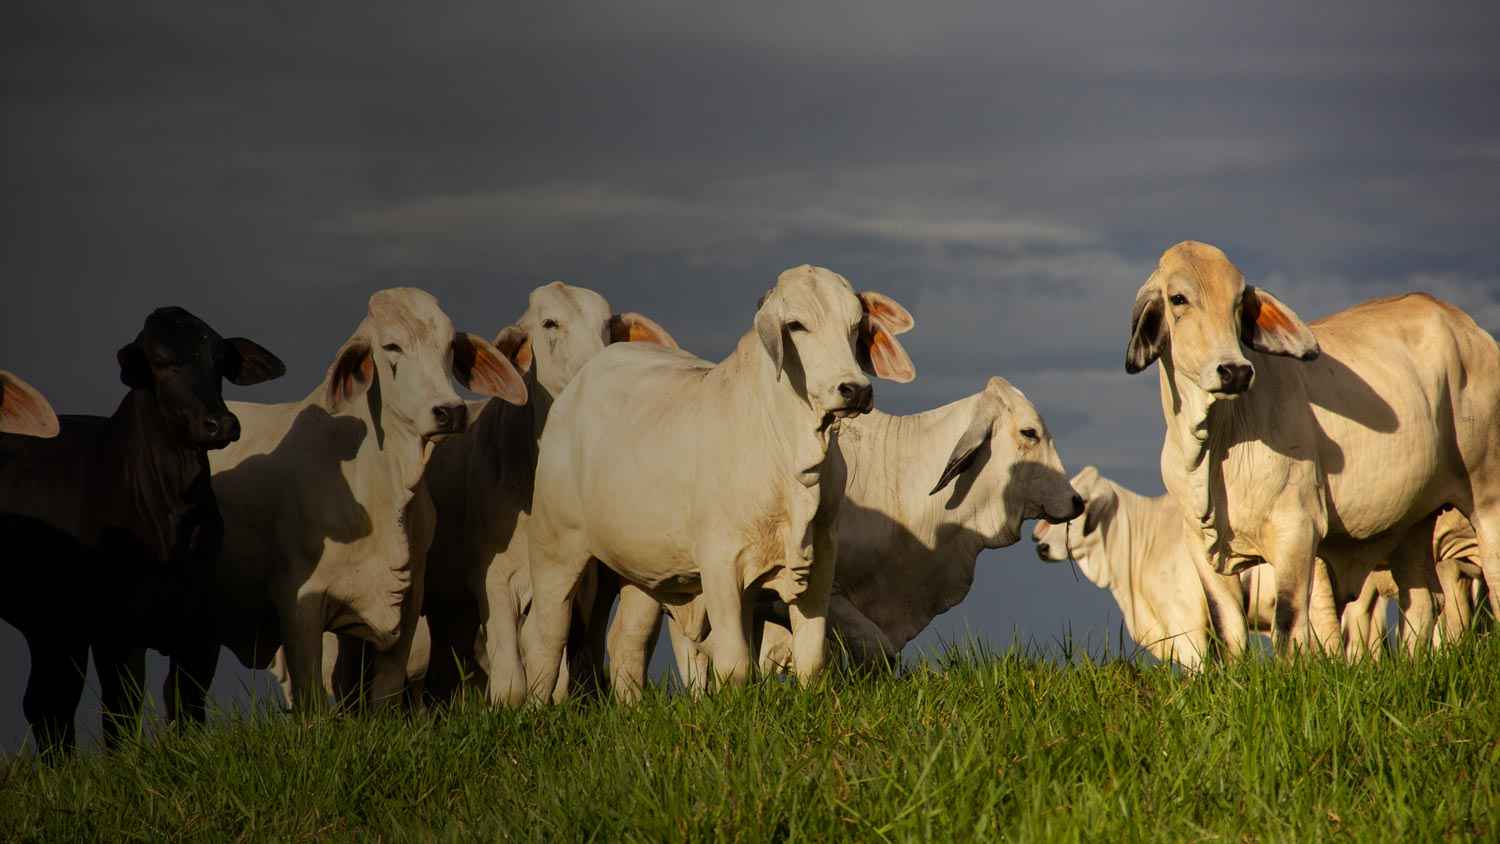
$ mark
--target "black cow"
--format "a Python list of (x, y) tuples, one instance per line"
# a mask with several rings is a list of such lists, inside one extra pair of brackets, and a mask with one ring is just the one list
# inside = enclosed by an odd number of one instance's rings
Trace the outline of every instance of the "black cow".
[(251, 340), (223, 337), (188, 311), (173, 307), (154, 310), (137, 338), (117, 352), (121, 380), (131, 389), (111, 417), (62, 416), (59, 435), (51, 440), (0, 434), (0, 518), (0, 539), (9, 550), (11, 582), (0, 596), (0, 616), (21, 630), (32, 653), (32, 669), (24, 699), (25, 713), (41, 749), (70, 749), (74, 744), (73, 716), (80, 698), (88, 649), (93, 648), (103, 698), (105, 739), (113, 745), (138, 712), (145, 646), (172, 653), (183, 618), (196, 612), (198, 585), (218, 551), (223, 526), (209, 479), (208, 450), (224, 447), (239, 437), (239, 422), (223, 403), (222, 380), (248, 386), (281, 376), (286, 368), (275, 356)]

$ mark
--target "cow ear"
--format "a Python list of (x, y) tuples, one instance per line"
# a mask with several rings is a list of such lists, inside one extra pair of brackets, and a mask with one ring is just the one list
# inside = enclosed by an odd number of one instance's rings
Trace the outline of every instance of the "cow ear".
[(117, 352), (117, 361), (120, 368), (120, 380), (127, 386), (133, 389), (146, 389), (152, 385), (152, 380), (150, 367), (138, 340), (122, 347)]
[(755, 318), (755, 329), (760, 340), (771, 360), (776, 373), (776, 379), (780, 380), (783, 362), (783, 340), (784, 324), (779, 301), (772, 295), (762, 296)]
[(1088, 465), (1081, 470), (1070, 480), (1070, 485), (1081, 494), (1086, 494), (1100, 479), (1099, 471), (1094, 465)]
[(25, 381), (6, 371), (0, 371), (0, 432), (47, 438), (56, 436), (59, 430), (59, 423), (54, 411), (43, 395)]
[(518, 325), (512, 325), (500, 330), (492, 344), (522, 373), (529, 372), (533, 362), (533, 352), (529, 334), (526, 329)]
[(638, 313), (627, 312), (611, 316), (609, 325), (610, 342), (643, 342), (652, 343), (671, 349), (680, 348), (677, 342), (667, 331), (654, 321)]
[(980, 448), (991, 438), (995, 423), (1002, 414), (1008, 411), (1008, 406), (995, 383), (1004, 381), (993, 377), (976, 403), (974, 414), (968, 427), (958, 440), (942, 473), (929, 495), (938, 493), (971, 464)]
[(882, 294), (867, 291), (858, 294), (865, 314), (860, 328), (857, 356), (863, 369), (870, 374), (899, 383), (908, 383), (916, 377), (915, 367), (896, 335), (912, 329), (914, 322), (910, 314), (898, 303)]
[(1085, 506), (1083, 530), (1084, 535), (1088, 535), (1098, 529), (1111, 518), (1118, 506), (1118, 495), (1107, 485), (1102, 485), (1086, 496), (1088, 501)]
[(1321, 353), (1316, 337), (1311, 330), (1290, 308), (1266, 291), (1247, 285), (1243, 293), (1241, 312), (1241, 336), (1244, 343), (1251, 348), (1262, 353), (1296, 358), (1305, 361), (1314, 359)]
[(241, 386), (250, 386), (279, 378), (285, 374), (286, 368), (283, 362), (275, 355), (253, 341), (238, 337), (225, 339), (226, 363), (224, 377), (232, 383)]
[(476, 335), (459, 331), (453, 341), (453, 371), (456, 378), (467, 388), (478, 393), (495, 397), (514, 405), (524, 405), (528, 397), (526, 385), (521, 375), (509, 358), (500, 352), (498, 348)]
[(373, 353), (369, 341), (361, 337), (354, 337), (346, 343), (329, 369), (326, 377), (327, 397), (331, 409), (338, 411), (348, 401), (364, 393), (369, 387), (375, 374)]
[(906, 309), (892, 298), (874, 291), (867, 291), (858, 293), (866, 318), (880, 322), (893, 336), (905, 333), (914, 327), (914, 319)]
[(1135, 374), (1150, 366), (1159, 357), (1166, 338), (1166, 329), (1164, 323), (1164, 306), (1159, 292), (1149, 280), (1138, 292), (1132, 311), (1131, 324), (1131, 336), (1127, 346), (1125, 367), (1127, 374)]

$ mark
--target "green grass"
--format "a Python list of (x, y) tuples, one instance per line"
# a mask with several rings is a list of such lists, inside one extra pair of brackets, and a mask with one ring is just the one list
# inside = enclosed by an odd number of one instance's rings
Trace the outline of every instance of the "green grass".
[(952, 652), (898, 676), (833, 675), (813, 689), (772, 681), (698, 701), (657, 691), (633, 708), (595, 701), (511, 712), (465, 703), (443, 717), (387, 715), (300, 720), (275, 713), (222, 719), (206, 729), (165, 734), (114, 753), (88, 752), (52, 768), (27, 756), (0, 764), (0, 839), (93, 840), (415, 838), (664, 840), (721, 839), (1320, 840), (1347, 836), (1363, 840), (1488, 839), (1500, 837), (1500, 636), (1489, 636), (1416, 661), (1393, 657), (1375, 665), (1255, 659), (1188, 678), (1165, 668), (1085, 661), (1064, 668), (1017, 653)]

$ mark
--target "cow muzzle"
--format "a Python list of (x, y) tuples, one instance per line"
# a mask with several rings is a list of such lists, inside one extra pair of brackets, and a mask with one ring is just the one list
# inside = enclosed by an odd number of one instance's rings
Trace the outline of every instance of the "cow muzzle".
[(467, 406), (461, 402), (448, 404), (438, 405), (432, 408), (433, 426), (428, 438), (439, 438), (461, 433), (467, 428)]
[(841, 407), (836, 408), (832, 411), (835, 415), (845, 418), (866, 413), (873, 409), (873, 386), (867, 383), (844, 382), (837, 387), (837, 392), (842, 403)]
[(240, 439), (241, 431), (237, 417), (233, 413), (226, 412), (204, 415), (195, 426), (194, 438), (198, 444), (210, 450), (221, 449)]
[(1221, 396), (1238, 396), (1248, 391), (1253, 383), (1255, 375), (1254, 367), (1248, 362), (1227, 361), (1217, 365), (1209, 383), (1217, 383), (1217, 388), (1208, 391)]

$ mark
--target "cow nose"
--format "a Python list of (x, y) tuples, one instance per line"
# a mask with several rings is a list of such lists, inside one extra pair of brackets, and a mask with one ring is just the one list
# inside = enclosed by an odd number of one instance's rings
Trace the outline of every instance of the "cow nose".
[(465, 429), (467, 418), (467, 406), (461, 403), (448, 405), (440, 405), (433, 408), (433, 413), (438, 433), (459, 433)]
[(225, 443), (237, 441), (240, 435), (240, 428), (237, 418), (232, 414), (212, 414), (204, 417), (201, 423), (201, 437), (205, 442), (220, 443)]
[(1221, 390), (1225, 393), (1235, 395), (1242, 393), (1249, 389), (1254, 376), (1254, 370), (1252, 365), (1248, 363), (1229, 363), (1218, 365), (1217, 371), (1220, 381)]
[(1081, 495), (1075, 493), (1072, 497), (1072, 512), (1068, 519), (1069, 520), (1076, 518), (1083, 513), (1085, 504), (1084, 500)]
[(1036, 548), (1039, 558), (1047, 562), (1050, 559), (1049, 554), (1050, 547), (1046, 542), (1036, 544)]
[(846, 407), (867, 411), (873, 408), (873, 387), (869, 384), (859, 384), (851, 382), (846, 382), (839, 385), (838, 390), (840, 397), (844, 400)]

